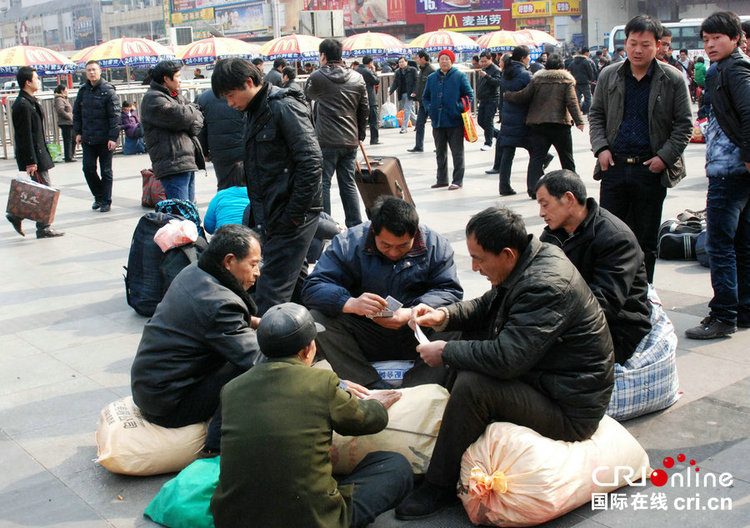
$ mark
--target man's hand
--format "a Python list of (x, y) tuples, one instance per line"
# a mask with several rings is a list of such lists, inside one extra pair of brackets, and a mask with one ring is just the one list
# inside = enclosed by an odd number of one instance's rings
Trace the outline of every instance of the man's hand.
[(31, 165), (27, 165), (25, 169), (27, 174), (30, 176), (33, 176), (37, 171), (37, 164), (33, 164)]
[(419, 305), (411, 309), (411, 318), (409, 322), (411, 328), (413, 329), (415, 324), (426, 327), (432, 327), (441, 325), (445, 320), (446, 316), (445, 312), (433, 308), (425, 304), (419, 304)]
[(362, 316), (375, 315), (386, 308), (387, 304), (385, 300), (378, 295), (366, 292), (356, 298), (352, 297), (347, 300), (342, 310), (343, 313), (351, 313)]
[(615, 165), (612, 155), (611, 151), (607, 149), (599, 153), (598, 158), (599, 163), (602, 171), (608, 171), (609, 167)]
[(415, 97), (416, 99), (416, 93), (411, 93), (410, 97), (414, 99)]
[(479, 73), (480, 77), (484, 77), (488, 74), (487, 73), (484, 69), (480, 69), (478, 73)]
[(75, 140), (76, 144), (79, 145), (81, 144), (81, 140), (82, 138), (81, 134), (77, 134), (79, 135), (76, 135)]
[(371, 393), (367, 399), (370, 399), (378, 401), (387, 409), (388, 409), (397, 401), (401, 398), (402, 394), (401, 392), (393, 390), (379, 390)]
[(346, 385), (345, 390), (350, 393), (354, 396), (360, 399), (365, 399), (370, 396), (371, 392), (365, 387), (353, 382), (346, 380), (342, 380), (342, 383)]
[(111, 140), (109, 140), (107, 144), (108, 150), (113, 151), (116, 147), (116, 142)]
[(442, 352), (447, 342), (442, 340), (438, 340), (425, 344), (417, 345), (416, 350), (427, 365), (431, 367), (435, 367), (443, 365)]
[(654, 157), (644, 162), (643, 165), (648, 167), (652, 173), (659, 173), (663, 172), (666, 168), (665, 164), (659, 156), (654, 156)]
[(411, 309), (407, 308), (401, 308), (396, 311), (392, 317), (374, 317), (372, 321), (384, 328), (395, 330), (400, 328), (407, 324), (411, 317)]

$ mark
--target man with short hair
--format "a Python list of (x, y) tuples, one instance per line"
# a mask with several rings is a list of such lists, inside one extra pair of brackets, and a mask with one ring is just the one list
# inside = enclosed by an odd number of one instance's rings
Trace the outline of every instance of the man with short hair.
[(661, 306), (652, 302), (646, 275), (643, 253), (636, 238), (626, 224), (587, 196), (585, 185), (574, 171), (558, 170), (543, 176), (537, 184), (536, 194), (541, 216), (547, 225), (539, 240), (560, 247), (582, 275), (604, 312), (613, 341), (615, 358), (615, 386), (607, 413), (618, 420), (627, 419), (664, 408), (676, 401), (678, 388), (675, 357), (677, 342), (674, 327)]
[(733, 13), (724, 11), (715, 13), (705, 19), (701, 26), (701, 35), (708, 58), (712, 63), (705, 80), (704, 109), (709, 117), (706, 138), (706, 175), (708, 179), (707, 204), (707, 250), (714, 294), (709, 304), (710, 313), (699, 325), (686, 331), (686, 336), (693, 339), (711, 339), (725, 337), (735, 332), (737, 327), (750, 328), (750, 60), (737, 48), (743, 33), (738, 17)]
[(211, 419), (205, 445), (205, 452), (219, 452), (221, 431), (220, 391), (227, 382), (256, 364), (261, 358), (255, 331), (259, 323), (257, 307), (247, 291), (260, 275), (261, 245), (258, 236), (247, 227), (236, 224), (227, 224), (218, 229), (197, 262), (186, 267), (174, 279), (151, 319), (147, 320), (131, 371), (131, 387), (134, 401), (147, 420), (163, 427), (176, 428)]
[(498, 132), (494, 126), (494, 117), (497, 112), (498, 104), (499, 92), (502, 81), (502, 73), (500, 69), (492, 63), (490, 51), (483, 51), (480, 55), (480, 63), (481, 69), (478, 70), (479, 79), (477, 85), (477, 98), (478, 104), (477, 119), (478, 123), (485, 133), (485, 141), (481, 148), (482, 151), (491, 150), (493, 139)]
[[(96, 60), (89, 60), (85, 66), (86, 81), (81, 85), (74, 103), (73, 110), (74, 129), (76, 136), (76, 143), (81, 145), (82, 149), (83, 170), (87, 184), (94, 198), (92, 209), (103, 213), (111, 211), (113, 177), (112, 166), (113, 153), (120, 135), (121, 111), (120, 100), (113, 85), (102, 79), (100, 65)], [(102, 176), (97, 175), (97, 158)]]
[(389, 95), (397, 92), (400, 108), (403, 112), (403, 118), (400, 133), (403, 134), (408, 132), (408, 124), (413, 112), (413, 99), (416, 87), (418, 74), (416, 68), (409, 66), (407, 59), (402, 56), (398, 61), (398, 68), (395, 72), (393, 82), (389, 90)]
[(388, 422), (387, 410), (402, 394), (393, 390), (372, 392), (348, 382), (341, 382), (333, 372), (311, 367), (316, 354), (315, 338), (327, 330), (314, 321), (308, 310), (298, 304), (287, 303), (275, 306), (264, 315), (258, 327), (258, 343), (268, 360), (228, 383), (222, 394), (223, 430), (219, 479), (209, 507), (217, 528), (272, 527), (360, 528), (370, 524), (379, 514), (397, 505), (411, 488), (413, 478), (411, 466), (402, 454), (378, 451), (366, 455), (349, 475), (333, 476), (330, 448), (332, 432), (352, 436), (374, 434), (384, 429)]
[(195, 68), (194, 73), (194, 79), (205, 79), (205, 77), (202, 73), (200, 68)]
[(600, 205), (624, 221), (635, 234), (644, 253), (648, 281), (652, 284), (657, 253), (657, 240), (666, 188), (675, 186), (685, 175), (685, 167), (682, 155), (692, 133), (692, 118), (688, 91), (681, 75), (677, 70), (655, 59), (661, 43), (662, 24), (648, 15), (638, 15), (629, 21), (625, 28), (627, 56), (626, 61), (608, 66), (600, 74), (589, 117), (591, 148), (598, 160), (593, 178), (601, 180)]
[(424, 148), (424, 136), (427, 117), (427, 112), (423, 100), (423, 94), (427, 79), (435, 70), (434, 66), (431, 63), (431, 58), (429, 53), (423, 49), (418, 52), (417, 61), (418, 67), (418, 76), (415, 90), (412, 95), (418, 104), (417, 116), (415, 126), (415, 146), (411, 149), (406, 149), (410, 152), (423, 152)]
[(688, 56), (688, 49), (681, 49), (679, 53), (679, 57), (677, 60), (678, 67), (684, 75), (686, 84), (687, 84), (690, 92), (692, 101), (695, 102), (696, 85), (695, 82), (695, 67), (693, 61)]
[(583, 101), (581, 105), (581, 111), (584, 115), (588, 115), (590, 109), (592, 94), (591, 87), (592, 83), (596, 81), (597, 75), (597, 70), (595, 65), (588, 57), (589, 49), (584, 47), (580, 52), (575, 54), (571, 62), (566, 67), (576, 80), (575, 86), (576, 94), (579, 102)]
[[(15, 155), (19, 171), (25, 172), (32, 180), (47, 186), (53, 185), (49, 175), (49, 170), (55, 166), (45, 142), (44, 117), (41, 106), (34, 95), (41, 88), (41, 82), (36, 71), (29, 66), (19, 67), (16, 78), (20, 91), (12, 107), (12, 121), (14, 129), (14, 143)], [(42, 222), (36, 222), (36, 238), (49, 238), (62, 236), (66, 233), (53, 230), (50, 225)], [(25, 236), (22, 227), (23, 218), (7, 213), (6, 217), (20, 235)]]
[(673, 57), (671, 44), (672, 40), (672, 33), (669, 28), (662, 26), (662, 37), (656, 53), (656, 60), (673, 66), (677, 68), (676, 59)]
[(286, 59), (281, 58), (276, 58), (273, 63), (273, 68), (266, 74), (265, 79), (267, 81), (271, 84), (276, 86), (281, 87), (282, 81), (282, 76), (281, 72), (287, 65)]
[(625, 60), (625, 49), (622, 47), (618, 47), (616, 50), (614, 55), (611, 61), (612, 64), (621, 62)]
[(505, 208), (491, 207), (473, 216), (466, 227), (467, 245), (472, 261), (472, 269), (487, 277), (493, 288), (479, 298), (438, 308), (420, 305), (412, 310), (412, 323), (438, 330), (460, 330), (464, 332), (461, 340), (438, 340), (417, 346), (417, 351), (427, 364), (434, 367), (445, 365), (458, 371), (445, 411), (424, 483), (396, 508), (397, 519), (419, 519), (433, 514), (456, 501), (456, 489), (463, 452), (495, 421), (509, 422), (530, 428), (553, 440), (578, 441), (588, 439), (596, 431), (609, 403), (613, 380), (613, 345), (603, 312), (583, 279), (561, 250), (528, 235), (521, 216)]
[[(419, 222), (418, 214), (412, 205), (394, 197), (383, 197), (378, 200), (372, 211), (372, 220), (336, 236), (305, 283), (302, 293), (303, 302), (329, 331), (317, 340), (321, 352), (340, 376), (372, 388), (387, 387), (369, 362), (391, 360), (418, 360), (414, 348), (417, 343), (413, 333), (406, 324), (410, 316), (410, 307), (423, 303), (437, 307), (461, 300), (463, 291), (458, 281), (452, 248), (447, 240)], [(445, 370), (428, 368), (419, 360), (415, 367), (405, 375), (406, 386), (432, 381), (443, 382)], [(391, 316), (381, 317), (388, 295), (404, 305)]]
[(330, 195), (332, 178), (335, 171), (345, 215), (345, 223), (348, 228), (362, 223), (359, 202), (359, 196), (354, 179), (357, 150), (360, 141), (365, 139), (369, 108), (365, 81), (359, 73), (348, 68), (342, 59), (342, 46), (340, 41), (330, 38), (322, 41), (319, 48), (321, 67), (308, 78), (305, 90), (305, 97), (316, 102), (315, 110), (316, 114), (315, 128), (323, 155), (323, 206), (326, 213), (331, 214)]
[(355, 69), (362, 77), (365, 81), (368, 99), (369, 112), (368, 121), (370, 133), (370, 145), (375, 145), (380, 144), (379, 139), (379, 106), (376, 94), (376, 87), (381, 83), (376, 72), (372, 57), (366, 55), (362, 60), (362, 64)]
[(282, 89), (263, 81), (261, 71), (242, 58), (223, 59), (216, 63), (212, 77), (212, 88), (215, 94), (226, 98), (230, 107), (248, 114), (244, 166), (248, 193), (251, 203), (250, 222), (264, 237), (264, 273), (256, 287), (256, 300), (260, 314), (265, 313), (271, 306), (292, 300), (298, 280), (307, 275), (306, 255), (317, 227), (321, 203), (321, 180), (322, 162), (320, 148), (313, 129), (309, 108), (300, 90)]
[(186, 102), (180, 93), (181, 79), (181, 67), (178, 63), (170, 61), (162, 61), (153, 68), (150, 86), (143, 98), (141, 105), (144, 140), (152, 165), (154, 174), (164, 188), (166, 198), (195, 201), (195, 171), (205, 168), (205, 160), (198, 136), (204, 124), (203, 115), (196, 105)]

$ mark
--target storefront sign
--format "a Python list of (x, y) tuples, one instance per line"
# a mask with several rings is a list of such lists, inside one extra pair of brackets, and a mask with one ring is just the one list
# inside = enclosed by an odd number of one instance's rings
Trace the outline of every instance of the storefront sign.
[(550, 2), (551, 6), (551, 12), (552, 16), (581, 16), (581, 0), (553, 1)]
[(533, 1), (529, 2), (515, 3), (511, 4), (512, 12), (512, 18), (530, 18), (544, 16), (550, 16), (551, 12), (550, 7), (550, 2), (544, 1)]

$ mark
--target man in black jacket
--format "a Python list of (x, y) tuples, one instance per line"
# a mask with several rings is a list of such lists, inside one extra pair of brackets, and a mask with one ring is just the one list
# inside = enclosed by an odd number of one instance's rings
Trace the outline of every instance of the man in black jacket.
[(586, 440), (595, 432), (610, 400), (613, 382), (613, 345), (603, 312), (583, 279), (561, 250), (527, 235), (521, 216), (504, 208), (492, 207), (474, 215), (466, 226), (467, 245), (472, 261), (472, 268), (488, 278), (493, 288), (480, 298), (435, 309), (423, 304), (412, 309), (412, 323), (442, 330), (462, 330), (462, 340), (429, 342), (416, 347), (420, 355), (429, 366), (447, 365), (459, 371), (445, 412), (425, 480), (395, 511), (399, 519), (418, 519), (432, 514), (456, 500), (456, 487), (463, 453), (483, 432), (491, 421), (506, 421), (528, 427), (549, 438), (566, 441)]
[(479, 124), (483, 129), (485, 133), (485, 140), (484, 144), (481, 148), (484, 152), (492, 147), (492, 142), (496, 132), (493, 121), (497, 111), (498, 103), (499, 91), (502, 81), (502, 72), (492, 61), (490, 51), (485, 51), (480, 54), (480, 64), (481, 68), (478, 72), (479, 78), (477, 89), (478, 112), (477, 119)]
[(322, 155), (313, 127), (309, 110), (303, 94), (297, 89), (281, 89), (262, 81), (262, 72), (244, 59), (234, 58), (217, 61), (212, 78), (212, 88), (215, 94), (226, 98), (230, 107), (247, 113), (248, 119), (244, 165), (251, 208), (252, 223), (265, 237), (263, 250), (264, 272), (256, 287), (256, 299), (261, 316), (272, 306), (292, 300), (298, 278), (307, 276), (305, 257), (317, 227), (319, 214), (322, 209), (321, 183)]
[[(86, 63), (86, 80), (81, 86), (74, 103), (73, 113), (76, 142), (82, 146), (83, 171), (90, 190), (95, 199), (91, 209), (103, 212), (110, 212), (113, 180), (112, 163), (113, 154), (120, 134), (121, 114), (120, 100), (113, 85), (101, 79), (101, 69), (98, 61), (92, 60)], [(98, 158), (101, 175), (101, 179), (95, 170)]]
[(381, 83), (375, 69), (372, 57), (366, 55), (362, 60), (362, 64), (358, 66), (356, 70), (363, 78), (365, 82), (368, 97), (369, 111), (369, 115), (368, 120), (370, 132), (370, 145), (375, 145), (379, 144), (379, 106), (376, 94), (376, 87)]
[(206, 90), (198, 97), (197, 102), (203, 115), (204, 123), (198, 137), (207, 161), (212, 161), (217, 179), (217, 191), (235, 186), (245, 187), (244, 163), (246, 115), (228, 106), (226, 99), (215, 96), (212, 90)]
[(393, 83), (389, 90), (389, 95), (397, 92), (399, 101), (399, 105), (403, 111), (403, 118), (400, 133), (407, 133), (409, 121), (413, 112), (413, 95), (415, 92), (417, 81), (417, 70), (413, 66), (409, 66), (407, 59), (403, 57), (398, 60), (399, 68), (395, 71)]
[[(30, 178), (37, 182), (48, 186), (52, 185), (48, 170), (55, 166), (46, 146), (44, 128), (44, 118), (40, 104), (33, 94), (40, 89), (41, 84), (37, 72), (30, 67), (26, 66), (19, 68), (16, 77), (20, 89), (19, 94), (12, 107), (12, 120), (14, 128), (14, 141), (15, 155), (19, 171), (26, 172)], [(61, 236), (65, 234), (54, 230), (47, 224), (37, 221), (36, 228), (36, 238), (47, 238)], [(23, 218), (7, 213), (6, 217), (20, 235), (25, 236), (21, 226)]]
[(574, 77), (576, 82), (576, 94), (580, 103), (583, 97), (583, 102), (581, 106), (581, 110), (584, 115), (588, 115), (591, 105), (592, 97), (591, 84), (597, 79), (597, 69), (591, 59), (587, 57), (589, 50), (583, 47), (580, 53), (576, 54), (566, 67)]
[(425, 49), (418, 51), (417, 63), (419, 67), (419, 74), (417, 80), (415, 91), (412, 95), (418, 104), (417, 117), (415, 125), (415, 145), (412, 149), (408, 149), (409, 152), (423, 152), (425, 127), (427, 119), (427, 112), (422, 102), (422, 97), (428, 76), (436, 70), (431, 63), (431, 59), (429, 54)]
[(272, 69), (265, 75), (265, 79), (269, 84), (281, 87), (282, 82), (282, 71), (287, 65), (286, 59), (280, 58), (276, 58), (273, 63)]

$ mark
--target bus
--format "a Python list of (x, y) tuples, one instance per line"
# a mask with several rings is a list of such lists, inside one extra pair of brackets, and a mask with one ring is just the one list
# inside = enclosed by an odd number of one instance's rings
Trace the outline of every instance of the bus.
[[(697, 18), (691, 18), (689, 19), (683, 19), (679, 22), (669, 22), (663, 23), (663, 26), (669, 28), (672, 33), (672, 44), (673, 54), (676, 59), (679, 55), (679, 49), (688, 49), (688, 56), (692, 59), (697, 56), (705, 56), (703, 44), (700, 34), (700, 27), (703, 19)], [(625, 25), (617, 25), (610, 32), (608, 48), (610, 55), (613, 55), (616, 49), (620, 47), (625, 48)], [(740, 16), (741, 21), (750, 20), (750, 16)]]

